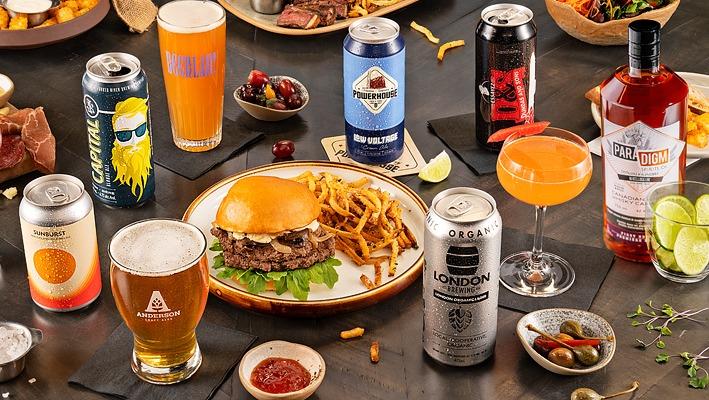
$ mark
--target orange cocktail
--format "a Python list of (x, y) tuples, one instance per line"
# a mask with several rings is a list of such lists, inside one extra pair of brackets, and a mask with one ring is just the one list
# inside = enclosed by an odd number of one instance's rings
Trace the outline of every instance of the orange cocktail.
[(512, 254), (502, 260), (500, 268), (500, 282), (511, 291), (525, 296), (544, 297), (557, 295), (569, 289), (575, 280), (574, 270), (568, 262), (558, 255), (542, 251), (543, 221), (547, 206), (556, 205), (569, 201), (581, 193), (589, 182), (592, 172), (592, 161), (586, 142), (575, 134), (558, 128), (547, 128), (540, 134), (528, 136), (518, 133), (512, 135), (505, 140), (497, 161), (497, 175), (502, 186), (512, 196), (524, 202), (536, 206), (536, 228), (533, 249)]
[(225, 11), (217, 2), (193, 0), (176, 0), (163, 5), (158, 12), (158, 32), (163, 74), (174, 142), (181, 149), (194, 152), (205, 151), (215, 147), (221, 142), (223, 108), (226, 41)]

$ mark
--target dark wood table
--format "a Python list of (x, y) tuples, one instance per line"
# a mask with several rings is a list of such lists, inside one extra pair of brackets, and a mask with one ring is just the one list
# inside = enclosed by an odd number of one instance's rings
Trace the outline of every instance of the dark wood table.
[[(643, 351), (633, 348), (633, 338), (644, 333), (631, 327), (625, 314), (647, 299), (686, 308), (709, 304), (709, 280), (693, 285), (674, 284), (658, 276), (651, 266), (618, 260), (610, 271), (590, 310), (603, 316), (612, 324), (618, 336), (618, 348), (611, 365), (593, 375), (573, 378), (555, 375), (537, 366), (523, 350), (513, 332), (520, 313), (499, 308), (497, 345), (493, 359), (473, 368), (452, 368), (436, 364), (423, 353), (421, 344), (422, 312), (420, 280), (392, 299), (362, 311), (321, 319), (289, 319), (243, 311), (211, 296), (203, 320), (251, 332), (261, 340), (284, 339), (316, 347), (327, 362), (327, 378), (313, 399), (566, 399), (574, 388), (585, 385), (606, 394), (624, 388), (637, 378), (642, 384), (635, 399), (707, 399), (707, 392), (687, 388), (686, 371), (675, 362), (662, 366), (654, 363), (656, 348)], [(228, 74), (226, 82), (225, 115), (244, 126), (265, 132), (267, 138), (193, 182), (156, 165), (156, 198), (140, 209), (108, 209), (95, 202), (104, 288), (100, 297), (89, 309), (63, 314), (46, 312), (32, 303), (28, 289), (18, 213), (19, 198), (0, 201), (0, 320), (12, 320), (43, 329), (46, 341), (30, 354), (26, 371), (14, 381), (0, 384), (0, 393), (10, 392), (13, 399), (95, 399), (101, 396), (69, 386), (66, 379), (100, 347), (121, 321), (110, 292), (106, 247), (113, 232), (130, 222), (151, 217), (180, 217), (190, 202), (213, 182), (247, 168), (273, 162), (270, 148), (275, 139), (288, 138), (296, 141), (295, 159), (325, 159), (319, 139), (343, 132), (342, 80), (342, 31), (318, 37), (284, 37), (259, 30), (229, 15), (228, 20)], [(113, 11), (100, 25), (75, 39), (44, 48), (22, 51), (0, 51), (0, 71), (12, 77), (17, 87), (12, 102), (19, 107), (43, 105), (58, 143), (56, 172), (72, 174), (89, 183), (89, 161), (81, 91), (81, 78), (87, 59), (104, 51), (124, 51), (139, 56), (150, 81), (154, 135), (170, 135), (155, 27), (143, 35), (129, 33)], [(390, 16), (401, 24), (407, 44), (407, 125), (424, 157), (432, 158), (445, 146), (427, 130), (426, 120), (472, 111), (474, 100), (474, 28), (485, 1), (424, 0)], [(538, 72), (537, 117), (591, 138), (599, 134), (583, 94), (626, 61), (626, 47), (596, 47), (575, 40), (559, 29), (547, 14), (542, 1), (519, 1), (533, 9), (538, 30)], [(280, 124), (258, 124), (237, 107), (230, 94), (253, 66), (274, 74), (287, 74), (303, 80), (311, 94), (311, 105), (296, 118)], [(709, 73), (709, 1), (685, 0), (662, 32), (662, 60), (676, 70)], [(594, 156), (594, 175), (588, 188), (575, 200), (548, 210), (545, 235), (571, 243), (601, 246), (602, 198), (600, 159)], [(441, 190), (459, 185), (487, 190), (497, 200), (505, 226), (532, 231), (533, 209), (506, 195), (494, 174), (477, 178), (460, 160), (453, 158), (453, 173), (441, 184), (426, 184), (414, 176), (401, 178), (428, 202)], [(696, 352), (709, 345), (707, 326), (680, 322), (675, 331), (687, 330), (682, 337), (669, 339), (671, 352)], [(449, 53), (443, 64), (435, 61), (436, 48), (407, 27), (412, 19), (431, 28), (443, 41), (464, 38), (469, 45)], [(382, 345), (381, 363), (372, 366), (368, 358), (369, 340), (341, 342), (337, 332), (357, 325), (367, 327), (367, 339), (378, 339)], [(232, 376), (214, 398), (249, 398), (236, 377)], [(688, 168), (687, 179), (708, 181), (709, 161)], [(1, 185), (22, 187), (37, 175), (33, 174)]]

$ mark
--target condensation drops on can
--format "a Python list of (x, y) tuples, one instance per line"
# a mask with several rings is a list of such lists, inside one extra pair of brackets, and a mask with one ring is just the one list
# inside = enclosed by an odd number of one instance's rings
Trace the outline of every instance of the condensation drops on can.
[(31, 295), (34, 302), (42, 308), (52, 311), (70, 311), (86, 307), (99, 296), (101, 289), (101, 278), (93, 204), (81, 181), (71, 175), (55, 174), (41, 177), (34, 180), (25, 187), (19, 209), (20, 220)]
[(491, 356), (494, 350), (497, 327), (497, 302), (498, 296), (502, 222), (494, 199), (484, 191), (468, 188), (452, 188), (439, 193), (434, 199), (427, 215), (424, 243), (425, 249), (425, 264), (423, 278), (424, 319), (423, 338), (423, 348), (430, 356), (441, 363), (456, 366), (467, 366), (477, 364)]

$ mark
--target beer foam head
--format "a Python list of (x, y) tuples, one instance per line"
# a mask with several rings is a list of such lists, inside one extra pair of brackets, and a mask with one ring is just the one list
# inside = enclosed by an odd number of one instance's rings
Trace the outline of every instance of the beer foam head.
[(148, 276), (167, 276), (188, 269), (201, 257), (206, 249), (206, 240), (204, 235), (197, 227), (181, 221), (165, 219), (152, 219), (138, 222), (127, 226), (117, 232), (112, 239), (109, 246), (109, 253), (113, 262), (120, 268), (131, 273)]
[(168, 3), (160, 7), (158, 13), (158, 22), (159, 26), (166, 30), (177, 33), (192, 33), (205, 32), (211, 30), (220, 25), (225, 19), (225, 10), (217, 3), (212, 1), (188, 0), (176, 0)]

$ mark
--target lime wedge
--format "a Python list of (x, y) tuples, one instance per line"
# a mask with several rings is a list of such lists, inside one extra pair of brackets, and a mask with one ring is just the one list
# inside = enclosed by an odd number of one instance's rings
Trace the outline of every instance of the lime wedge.
[(656, 206), (664, 202), (669, 201), (677, 204), (683, 208), (687, 212), (689, 216), (693, 219), (696, 214), (695, 207), (693, 203), (687, 198), (681, 195), (671, 195), (663, 197), (656, 202)]
[(705, 194), (700, 196), (697, 200), (695, 205), (696, 213), (696, 223), (700, 225), (709, 225), (709, 194)]
[(656, 250), (655, 254), (662, 267), (665, 269), (676, 272), (682, 272), (676, 265), (675, 257), (672, 251), (667, 250), (661, 247)]
[(435, 183), (440, 182), (448, 177), (451, 171), (451, 161), (448, 155), (444, 150), (433, 159), (432, 159), (421, 170), (418, 175), (423, 181)]
[(709, 237), (703, 228), (691, 227), (683, 227), (678, 233), (675, 244), (674, 254), (677, 265), (681, 271), (687, 275), (696, 275), (702, 272), (709, 263)]
[(676, 238), (681, 227), (679, 223), (692, 224), (692, 218), (683, 207), (672, 201), (666, 201), (662, 202), (658, 202), (655, 207), (655, 213), (663, 218), (655, 217), (655, 227), (658, 240), (661, 246), (669, 250), (673, 250)]

